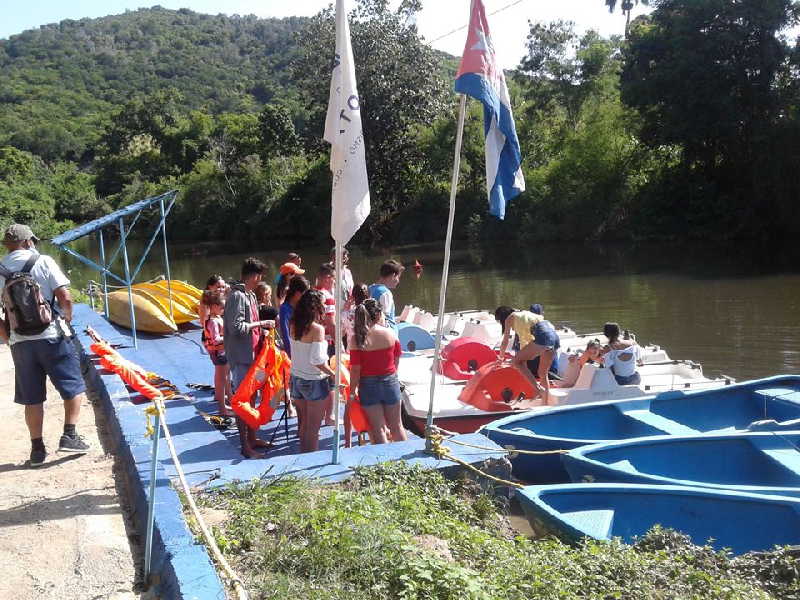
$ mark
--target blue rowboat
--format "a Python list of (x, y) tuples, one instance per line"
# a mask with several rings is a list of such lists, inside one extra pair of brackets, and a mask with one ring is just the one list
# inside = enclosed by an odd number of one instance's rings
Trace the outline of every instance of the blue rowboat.
[(528, 486), (517, 491), (518, 498), (535, 532), (540, 535), (555, 535), (568, 542), (575, 542), (585, 537), (606, 540), (618, 537), (625, 543), (632, 543), (657, 524), (687, 534), (695, 544), (701, 545), (710, 542), (715, 549), (729, 548), (734, 554), (770, 550), (775, 546), (800, 544), (800, 499), (680, 486), (659, 486), (624, 484), (558, 484), (541, 486)]
[[(763, 428), (782, 428), (780, 423), (800, 419), (800, 376), (778, 376), (735, 384), (714, 390), (672, 391), (642, 398), (538, 409), (519, 415), (513, 415), (485, 425), (479, 431), (500, 445), (528, 451), (570, 450), (584, 445), (618, 441), (639, 437), (667, 435), (679, 436), (742, 431), (755, 422), (772, 421), (763, 424)], [(539, 483), (569, 482), (569, 477), (558, 454), (544, 455), (519, 454), (511, 457), (515, 476), (525, 481)]]
[(733, 490), (754, 493), (800, 497), (800, 431), (788, 432), (775, 431), (769, 432), (690, 436), (665, 436), (633, 439), (625, 442), (592, 445), (575, 449), (562, 457), (563, 463), (573, 481), (640, 483), (660, 485), (681, 485)]

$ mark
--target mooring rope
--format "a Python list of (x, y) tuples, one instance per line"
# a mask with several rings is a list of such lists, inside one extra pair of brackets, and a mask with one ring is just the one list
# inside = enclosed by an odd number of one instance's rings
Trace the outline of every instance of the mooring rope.
[[(219, 549), (211, 532), (205, 522), (196, 504), (182, 467), (173, 444), (171, 435), (168, 428), (162, 399), (155, 398), (151, 406), (144, 410), (147, 417), (147, 434), (152, 435), (156, 433), (150, 421), (150, 416), (158, 415), (164, 432), (164, 437), (168, 447), (187, 502), (192, 513), (215, 560), (222, 570), (224, 577), (234, 589), (239, 600), (248, 600), (248, 594), (242, 581), (232, 568)], [(172, 395), (171, 399), (180, 395)]]

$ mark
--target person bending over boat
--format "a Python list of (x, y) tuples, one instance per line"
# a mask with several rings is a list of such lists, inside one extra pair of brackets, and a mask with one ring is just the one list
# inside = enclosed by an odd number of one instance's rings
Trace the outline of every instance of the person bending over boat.
[[(230, 367), (234, 393), (244, 379), (259, 350), (262, 340), (264, 327), (274, 327), (275, 321), (258, 319), (258, 303), (254, 294), (254, 290), (262, 278), (266, 267), (262, 262), (254, 258), (249, 258), (244, 261), (241, 270), (242, 283), (233, 284), (231, 293), (226, 303), (223, 315), (224, 330), (223, 334), (224, 348)], [(237, 422), (240, 438), (242, 455), (248, 458), (263, 458), (263, 454), (255, 449), (269, 446), (266, 442), (257, 438), (255, 430), (246, 425), (242, 419), (237, 417)]]
[(401, 352), (400, 342), (392, 329), (384, 325), (382, 308), (375, 299), (369, 298), (355, 308), (354, 325), (354, 334), (349, 344), (351, 365), (350, 381), (351, 399), (358, 393), (362, 408), (366, 414), (370, 425), (370, 439), (373, 444), (380, 444), (388, 442), (385, 429), (388, 426), (392, 441), (405, 441), (407, 437), (401, 421), (401, 398), (397, 370)]
[(308, 290), (301, 296), (294, 309), (291, 324), (291, 344), (293, 353), (291, 367), (291, 395), (301, 414), (299, 432), (301, 452), (317, 451), (319, 444), (319, 431), (325, 411), (325, 403), (330, 391), (330, 378), (334, 373), (328, 364), (327, 343), (323, 324), (324, 314), (323, 294), (317, 290)]
[(602, 351), (603, 360), (606, 367), (611, 369), (616, 381), (620, 385), (638, 385), (641, 381), (641, 377), (637, 370), (637, 366), (641, 364), (641, 351), (634, 339), (620, 339), (621, 332), (618, 323), (608, 322), (603, 326), (603, 332), (609, 341)]
[[(549, 401), (549, 392), (550, 388), (549, 371), (560, 345), (560, 339), (552, 323), (546, 319), (534, 324), (532, 331), (533, 340), (520, 349), (512, 359), (512, 363), (533, 385), (545, 402)], [(537, 364), (532, 361), (538, 358), (538, 370), (535, 374), (532, 369)]]
[(503, 336), (500, 347), (499, 356), (503, 359), (507, 350), (509, 350), (509, 343), (513, 335), (516, 334), (516, 341), (512, 343), (512, 348), (518, 350), (533, 341), (533, 329), (536, 324), (544, 320), (544, 317), (531, 311), (517, 310), (508, 306), (500, 306), (494, 311), (495, 320), (502, 324)]

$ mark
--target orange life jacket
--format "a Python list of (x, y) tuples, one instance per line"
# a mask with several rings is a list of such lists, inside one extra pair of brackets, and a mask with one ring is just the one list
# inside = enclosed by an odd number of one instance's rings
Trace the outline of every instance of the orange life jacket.
[(105, 369), (113, 372), (121, 377), (126, 384), (132, 387), (148, 399), (163, 398), (162, 392), (150, 384), (146, 379), (147, 373), (140, 367), (121, 357), (117, 352), (112, 350), (112, 352), (100, 358), (100, 363)]
[[(351, 426), (357, 433), (368, 432), (370, 429), (368, 420), (358, 397), (354, 398), (350, 401), (350, 358), (349, 354), (342, 354), (342, 364), (340, 374), (340, 382), (345, 386), (342, 391), (344, 397), (348, 399), (346, 414), (350, 421)], [(330, 360), (331, 369), (335, 371), (336, 367), (335, 355)]]
[[(268, 336), (263, 346), (231, 400), (231, 406), (234, 412), (238, 416), (250, 427), (255, 429), (270, 421), (275, 411), (283, 398), (289, 383), (291, 361), (283, 350), (277, 348), (273, 336)], [(262, 400), (257, 409), (255, 405), (255, 396), (260, 390), (262, 394)]]

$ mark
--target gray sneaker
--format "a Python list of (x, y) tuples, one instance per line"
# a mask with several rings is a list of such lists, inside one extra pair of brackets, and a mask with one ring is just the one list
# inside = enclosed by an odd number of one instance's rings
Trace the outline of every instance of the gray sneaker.
[(29, 467), (38, 467), (44, 464), (47, 454), (46, 449), (37, 449), (33, 448), (30, 454)]
[(65, 434), (60, 437), (58, 452), (80, 453), (78, 454), (87, 453), (90, 449), (90, 445), (86, 443), (83, 437), (79, 435), (71, 436)]

